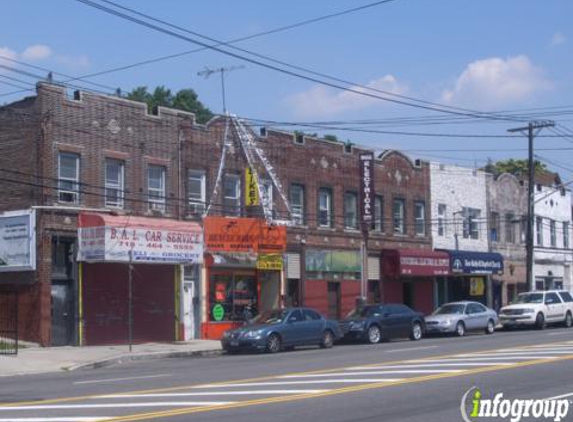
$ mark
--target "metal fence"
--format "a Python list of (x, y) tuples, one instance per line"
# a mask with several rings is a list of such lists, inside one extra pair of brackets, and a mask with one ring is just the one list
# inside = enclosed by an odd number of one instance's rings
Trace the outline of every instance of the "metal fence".
[(18, 296), (17, 292), (7, 291), (0, 291), (0, 355), (10, 355), (18, 353)]

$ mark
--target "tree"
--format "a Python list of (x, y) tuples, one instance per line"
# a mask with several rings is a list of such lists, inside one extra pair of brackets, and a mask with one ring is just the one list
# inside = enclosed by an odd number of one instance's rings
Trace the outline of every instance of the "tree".
[(159, 86), (154, 89), (153, 93), (149, 92), (146, 86), (140, 86), (135, 88), (127, 94), (126, 98), (132, 100), (146, 103), (150, 112), (157, 106), (169, 107), (194, 113), (198, 123), (205, 123), (213, 117), (213, 113), (198, 100), (198, 96), (193, 89), (182, 89), (173, 95), (172, 91), (164, 86)]
[[(528, 160), (524, 159), (514, 160), (516, 159), (511, 159), (494, 162), (490, 159), (488, 159), (488, 162), (484, 169), (486, 171), (493, 174), (509, 173), (514, 175), (523, 174), (523, 175), (528, 174)], [(534, 161), (535, 171), (536, 174), (541, 174), (549, 172), (547, 165), (537, 160)]]

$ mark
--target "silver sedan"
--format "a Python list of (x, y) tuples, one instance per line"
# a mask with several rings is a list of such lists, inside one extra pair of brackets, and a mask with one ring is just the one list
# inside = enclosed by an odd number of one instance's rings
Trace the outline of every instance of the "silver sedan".
[(453, 333), (461, 337), (470, 331), (483, 331), (487, 334), (493, 334), (498, 320), (498, 316), (496, 312), (480, 303), (469, 301), (461, 301), (444, 304), (430, 315), (425, 318), (426, 322), (426, 333)]

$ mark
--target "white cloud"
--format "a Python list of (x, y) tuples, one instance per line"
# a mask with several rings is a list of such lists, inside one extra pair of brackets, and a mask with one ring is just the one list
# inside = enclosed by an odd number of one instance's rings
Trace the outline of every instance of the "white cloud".
[(565, 35), (559, 32), (556, 33), (552, 35), (551, 45), (555, 46), (563, 44), (566, 42), (566, 38)]
[[(341, 91), (323, 86), (315, 86), (308, 90), (295, 94), (287, 98), (287, 103), (292, 107), (295, 114), (300, 116), (309, 117), (322, 117), (335, 115), (348, 111), (364, 109), (375, 104), (380, 104), (381, 100), (347, 91)], [(385, 75), (366, 84), (367, 88), (372, 88), (396, 94), (402, 94), (407, 92), (408, 88), (405, 84), (399, 83), (393, 75)], [(371, 93), (375, 95), (384, 95), (382, 94), (370, 91), (364, 87), (355, 86), (350, 88), (355, 91)]]
[(37, 44), (38, 45), (33, 45), (28, 47), (21, 53), (21, 57), (25, 60), (33, 60), (31, 61), (41, 60), (45, 59), (51, 56), (52, 52), (50, 46)]
[(89, 67), (90, 62), (88, 57), (84, 55), (74, 56), (58, 55), (54, 58), (57, 62), (65, 66), (73, 68), (85, 68)]
[(549, 89), (553, 86), (544, 77), (541, 69), (533, 65), (527, 56), (521, 55), (504, 59), (495, 57), (471, 62), (457, 79), (453, 87), (442, 92), (442, 101), (451, 104), (460, 104), (476, 106), (486, 109), (516, 104), (520, 102), (531, 100), (535, 94)]

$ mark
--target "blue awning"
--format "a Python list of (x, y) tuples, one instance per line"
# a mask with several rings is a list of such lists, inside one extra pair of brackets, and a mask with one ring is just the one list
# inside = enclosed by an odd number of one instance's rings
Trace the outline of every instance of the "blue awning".
[(503, 274), (503, 256), (498, 253), (480, 252), (451, 250), (446, 250), (450, 257), (450, 271), (454, 274), (485, 274), (483, 275), (499, 274)]

